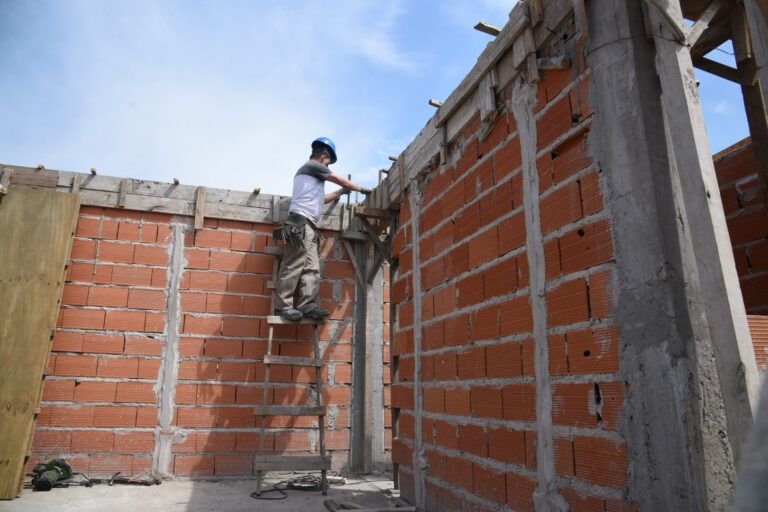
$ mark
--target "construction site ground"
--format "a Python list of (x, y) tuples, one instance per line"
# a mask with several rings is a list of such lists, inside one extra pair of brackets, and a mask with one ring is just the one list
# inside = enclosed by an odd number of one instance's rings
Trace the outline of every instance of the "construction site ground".
[[(349, 478), (345, 485), (332, 484), (326, 497), (319, 491), (286, 490), (286, 499), (260, 500), (250, 497), (256, 487), (255, 479), (189, 480), (169, 480), (153, 486), (97, 484), (91, 487), (75, 486), (64, 488), (55, 488), (47, 492), (39, 492), (24, 488), (20, 497), (14, 500), (0, 501), (0, 511), (7, 512), (38, 510), (76, 511), (147, 512), (155, 511), (170, 512), (249, 511), (290, 512), (321, 512), (326, 510), (323, 504), (324, 500), (381, 508), (394, 507), (392, 493), (393, 483), (390, 475), (369, 475)], [(264, 489), (271, 489), (274, 484), (299, 475), (292, 473), (270, 473), (265, 481)], [(261, 493), (264, 498), (278, 498), (280, 493)]]

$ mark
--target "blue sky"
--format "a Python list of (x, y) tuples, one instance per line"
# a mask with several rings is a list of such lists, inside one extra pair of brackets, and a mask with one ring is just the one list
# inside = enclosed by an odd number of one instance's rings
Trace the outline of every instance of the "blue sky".
[[(2, 163), (87, 172), (93, 166), (102, 174), (167, 181), (177, 178), (183, 183), (241, 190), (259, 187), (266, 193), (289, 194), (293, 173), (308, 155), (310, 141), (319, 135), (333, 138), (337, 145), (340, 160), (332, 169), (367, 185), (375, 185), (378, 169), (389, 167), (388, 155), (398, 155), (434, 113), (428, 98), (444, 99), (459, 84), (491, 38), (471, 28), (480, 20), (503, 27), (515, 2), (498, 0), (422, 2), (300, 1), (282, 2), (223, 0), (216, 1), (0, 0), (0, 120), (0, 159)], [(704, 109), (710, 128), (713, 153), (748, 135), (738, 87), (699, 71)]]

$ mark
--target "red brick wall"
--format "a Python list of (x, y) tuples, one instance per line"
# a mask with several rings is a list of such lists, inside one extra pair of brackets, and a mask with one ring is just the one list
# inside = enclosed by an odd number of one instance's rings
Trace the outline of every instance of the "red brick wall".
[[(423, 197), (419, 211), (412, 211), (408, 201), (402, 207), (392, 250), (399, 264), (393, 278), (393, 304), (398, 305), (392, 352), (396, 378), (391, 391), (398, 433), (392, 449), (403, 495), (412, 498), (416, 492), (414, 460), (416, 445), (416, 386), (424, 396), (421, 430), (426, 462), (426, 510), (534, 510), (532, 494), (537, 485), (536, 460), (537, 429), (533, 323), (520, 139), (514, 116), (505, 109), (484, 141), (479, 140), (479, 119), (469, 125), (452, 145), (447, 168), (433, 169), (419, 186)], [(541, 223), (545, 261), (537, 262), (545, 273), (550, 382), (552, 387), (554, 443), (558, 490), (574, 510), (629, 510), (629, 505), (616, 498), (627, 486), (627, 446), (618, 429), (623, 399), (618, 373), (618, 338), (613, 319), (613, 233), (603, 197), (603, 177), (589, 156), (588, 138), (592, 111), (587, 101), (590, 73), (572, 39), (565, 53), (574, 58), (574, 66), (565, 70), (542, 71), (535, 111)], [(414, 268), (419, 267), (421, 279), (421, 328), (415, 325)], [(414, 386), (415, 357), (420, 357), (422, 382)], [(418, 215), (419, 259), (415, 259), (414, 215)], [(416, 335), (421, 335), (421, 352), (414, 353)]]
[(723, 155), (715, 157), (715, 167), (739, 276), (746, 309), (749, 314), (768, 315), (768, 225), (763, 205), (763, 199), (758, 180), (754, 151), (751, 143), (747, 143)]
[[(266, 349), (271, 290), (266, 287), (273, 271), (273, 256), (264, 254), (264, 247), (271, 244), (272, 225), (207, 219), (203, 230), (193, 231), (191, 218), (144, 212), (82, 207), (79, 219), (50, 362), (50, 374), (45, 381), (31, 464), (53, 457), (66, 456), (76, 470), (95, 477), (121, 471), (128, 476), (152, 468), (159, 409), (159, 376), (167, 333), (167, 310), (170, 272), (169, 263), (172, 223), (185, 224), (183, 273), (180, 286), (179, 357), (173, 427), (184, 438), (173, 446), (170, 473), (180, 476), (252, 475), (252, 457), (258, 445), (257, 421), (251, 407), (262, 402), (264, 367), (261, 361)], [(332, 311), (331, 320), (320, 327), (321, 355), (328, 363), (324, 370), (324, 400), (329, 406), (332, 424), (325, 437), (336, 467), (346, 465), (349, 443), (354, 294), (354, 271), (337, 233), (323, 232), (320, 237), (323, 280), (320, 293), (324, 307)], [(317, 417), (274, 417), (268, 421), (267, 450), (278, 452), (305, 453), (318, 450), (309, 428)], [(308, 383), (314, 380), (314, 370), (302, 367), (273, 366), (269, 402), (277, 404), (307, 403)], [(276, 327), (273, 354), (312, 357), (312, 325)]]

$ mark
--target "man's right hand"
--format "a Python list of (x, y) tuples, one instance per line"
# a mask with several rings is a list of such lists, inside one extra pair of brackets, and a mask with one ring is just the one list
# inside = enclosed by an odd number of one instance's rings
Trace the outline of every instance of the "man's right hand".
[(360, 192), (365, 195), (370, 195), (368, 194), (372, 193), (372, 189), (367, 187), (361, 187), (361, 188)]

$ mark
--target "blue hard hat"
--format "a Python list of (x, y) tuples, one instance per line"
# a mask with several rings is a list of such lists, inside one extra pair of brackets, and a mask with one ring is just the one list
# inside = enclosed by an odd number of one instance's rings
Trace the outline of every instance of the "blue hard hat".
[(319, 137), (313, 141), (311, 146), (313, 150), (318, 149), (318, 147), (325, 146), (328, 150), (330, 148), (331, 164), (335, 163), (337, 160), (335, 144), (329, 138), (325, 137)]

